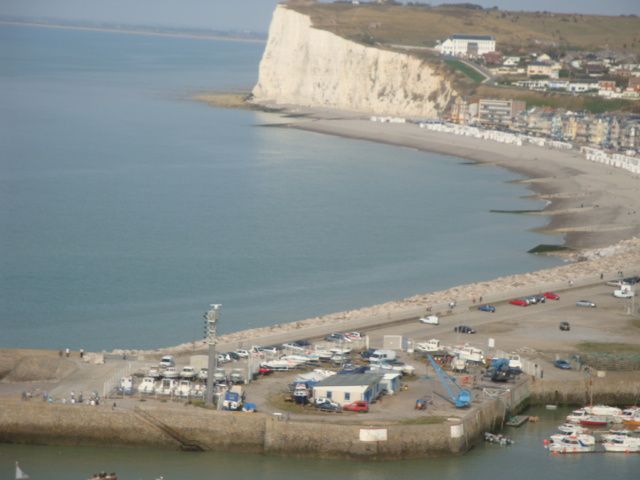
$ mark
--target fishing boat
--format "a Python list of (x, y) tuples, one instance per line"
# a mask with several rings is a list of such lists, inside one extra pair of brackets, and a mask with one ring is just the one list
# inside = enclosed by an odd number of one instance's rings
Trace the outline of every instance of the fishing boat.
[(605, 451), (610, 452), (635, 453), (640, 453), (640, 439), (623, 435), (618, 435), (611, 438), (604, 442), (603, 444)]
[(553, 441), (548, 448), (553, 453), (560, 453), (564, 454), (575, 453), (589, 453), (594, 451), (595, 447), (595, 437), (588, 435), (569, 436), (565, 435), (557, 439), (560, 441)]
[(640, 410), (638, 410), (631, 416), (624, 420), (623, 419), (623, 424), (627, 426), (638, 427), (640, 427)]

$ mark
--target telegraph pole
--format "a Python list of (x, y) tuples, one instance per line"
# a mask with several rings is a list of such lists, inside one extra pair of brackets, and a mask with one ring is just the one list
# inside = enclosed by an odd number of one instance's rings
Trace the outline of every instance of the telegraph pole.
[(211, 304), (209, 311), (204, 314), (205, 324), (205, 336), (208, 346), (208, 371), (207, 380), (206, 399), (205, 401), (206, 405), (213, 405), (213, 398), (215, 382), (215, 374), (217, 366), (216, 347), (217, 340), (216, 331), (217, 322), (219, 317), (219, 313), (221, 306), (220, 304)]

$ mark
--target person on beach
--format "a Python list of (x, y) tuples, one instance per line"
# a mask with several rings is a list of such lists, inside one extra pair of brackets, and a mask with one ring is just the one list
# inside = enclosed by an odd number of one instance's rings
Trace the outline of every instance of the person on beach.
[(67, 358), (70, 356), (70, 349), (68, 348), (65, 349), (65, 354)]
[(84, 355), (84, 350), (82, 347), (80, 350), (80, 358), (83, 359)]

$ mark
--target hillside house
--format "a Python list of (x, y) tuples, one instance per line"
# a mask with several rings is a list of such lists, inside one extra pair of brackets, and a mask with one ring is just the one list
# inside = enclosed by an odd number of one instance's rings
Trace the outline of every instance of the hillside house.
[(435, 47), (443, 55), (463, 57), (478, 57), (495, 51), (496, 47), (495, 37), (491, 35), (477, 35), (455, 34), (446, 39)]

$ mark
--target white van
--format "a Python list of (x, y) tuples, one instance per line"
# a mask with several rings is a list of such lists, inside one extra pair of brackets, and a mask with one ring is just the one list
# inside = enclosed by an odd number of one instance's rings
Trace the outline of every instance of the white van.
[(377, 350), (369, 357), (368, 361), (374, 363), (383, 361), (388, 360), (396, 360), (396, 352), (392, 350)]
[(174, 359), (172, 355), (166, 355), (161, 358), (159, 365), (161, 368), (174, 367), (175, 363)]
[(430, 316), (421, 317), (419, 318), (419, 322), (423, 324), (439, 325), (439, 318), (435, 315), (428, 315)]

